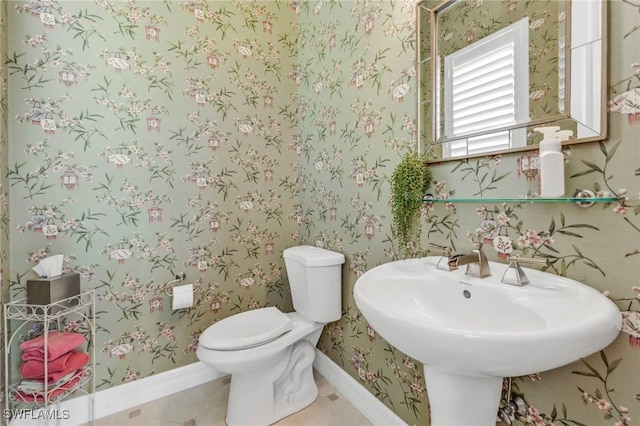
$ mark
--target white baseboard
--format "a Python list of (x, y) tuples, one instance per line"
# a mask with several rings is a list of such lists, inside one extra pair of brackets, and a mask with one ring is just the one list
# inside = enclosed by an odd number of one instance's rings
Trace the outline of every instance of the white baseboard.
[[(141, 379), (96, 392), (94, 396), (95, 406), (95, 418), (99, 419), (184, 390), (212, 381), (225, 376), (198, 361), (194, 363)], [(81, 425), (89, 421), (91, 409), (90, 398), (86, 395), (61, 402), (59, 406), (55, 405), (50, 406), (48, 412), (24, 412), (20, 414), (22, 418), (11, 421), (10, 426), (38, 426), (46, 424), (43, 416), (47, 415), (50, 419), (49, 424), (64, 426), (74, 426)]]
[[(95, 406), (95, 419), (109, 416), (175, 393), (224, 377), (225, 375), (218, 372), (198, 361), (194, 363), (141, 379), (96, 392), (94, 396)], [(321, 375), (357, 409), (375, 425), (394, 426), (406, 426), (405, 422), (322, 352), (316, 350), (314, 366)], [(81, 396), (50, 407), (47, 413), (37, 412), (24, 412), (22, 418), (11, 421), (9, 426), (41, 426), (45, 424), (43, 415), (48, 415), (50, 419), (49, 424), (61, 426), (78, 426), (86, 423), (90, 420), (91, 405), (89, 396)]]
[(388, 426), (406, 426), (405, 422), (372, 394), (356, 380), (347, 373), (322, 352), (316, 349), (316, 354), (314, 366), (319, 373), (330, 383), (357, 409), (375, 425)]

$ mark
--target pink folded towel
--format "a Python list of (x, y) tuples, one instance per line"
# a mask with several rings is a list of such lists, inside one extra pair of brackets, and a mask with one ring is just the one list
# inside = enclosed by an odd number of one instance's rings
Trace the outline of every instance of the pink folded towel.
[[(47, 374), (47, 383), (54, 383), (73, 371), (79, 370), (81, 368), (89, 361), (89, 355), (83, 352), (72, 352), (66, 363), (64, 370), (52, 372), (50, 370)], [(30, 371), (30, 368), (24, 369), (24, 364), (20, 369), (20, 373), (22, 373), (22, 377), (26, 379), (33, 379), (45, 383), (44, 371), (39, 368)]]
[[(52, 361), (83, 344), (85, 340), (84, 336), (80, 333), (66, 332), (54, 332), (48, 333), (46, 353), (48, 362)], [(19, 345), (20, 349), (25, 352), (22, 356), (22, 360), (37, 360), (44, 361), (45, 356), (44, 339), (44, 334), (33, 339), (25, 341)]]
[[(83, 367), (89, 360), (89, 355), (83, 352), (73, 352), (67, 361), (64, 370), (54, 372), (48, 371), (46, 383), (54, 383), (73, 371), (75, 371)], [(37, 371), (28, 371), (23, 372), (21, 367), (20, 372), (22, 373), (22, 377), (26, 379), (34, 379), (44, 383), (45, 382), (44, 371), (41, 370)], [(36, 373), (40, 372), (40, 374)]]
[(71, 351), (46, 364), (42, 361), (36, 360), (28, 360), (21, 365), (20, 370), (23, 378), (27, 379), (40, 378), (45, 376), (45, 367), (46, 365), (48, 374), (56, 373), (67, 370), (74, 363), (78, 362), (78, 358), (74, 358), (74, 356), (77, 352)]

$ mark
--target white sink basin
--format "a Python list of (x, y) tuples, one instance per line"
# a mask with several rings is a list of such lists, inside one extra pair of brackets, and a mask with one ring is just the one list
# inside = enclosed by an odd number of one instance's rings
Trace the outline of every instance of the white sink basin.
[[(357, 280), (354, 290), (356, 304), (371, 326), (386, 340), (397, 348), (425, 365), (425, 376), (432, 412), (432, 425), (494, 425), (501, 389), (502, 377), (526, 375), (562, 366), (605, 348), (615, 339), (621, 329), (621, 314), (615, 304), (599, 292), (576, 281), (523, 267), (531, 283), (521, 288), (499, 282), (508, 265), (490, 262), (491, 276), (483, 279), (464, 276), (465, 267), (449, 272), (436, 269), (439, 256), (386, 263), (368, 271)], [(480, 413), (463, 413), (474, 410), (459, 410), (469, 405), (481, 405), (486, 412), (483, 418)], [(470, 401), (453, 401), (452, 393), (468, 394)], [(441, 400), (451, 406), (449, 411), (436, 402), (444, 390)], [(478, 391), (486, 394), (486, 400), (478, 400)]]

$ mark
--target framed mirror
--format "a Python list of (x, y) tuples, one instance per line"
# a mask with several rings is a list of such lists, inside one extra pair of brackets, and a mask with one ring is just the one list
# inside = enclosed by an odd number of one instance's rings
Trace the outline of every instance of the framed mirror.
[(606, 88), (607, 77), (606, 0), (508, 0), (494, 1), (472, 0), (423, 0), (418, 2), (416, 15), (418, 94), (418, 126), (421, 152), (427, 152), (434, 162), (536, 149), (542, 135), (533, 128), (553, 125), (572, 132), (572, 136), (562, 142), (568, 144), (603, 140), (607, 137)]

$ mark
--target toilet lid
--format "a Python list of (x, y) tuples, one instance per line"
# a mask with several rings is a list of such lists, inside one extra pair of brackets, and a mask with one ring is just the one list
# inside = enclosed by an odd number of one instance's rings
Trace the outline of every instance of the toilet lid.
[(230, 316), (210, 326), (200, 335), (199, 344), (206, 348), (216, 350), (232, 350), (243, 349), (261, 345), (273, 340), (292, 329), (293, 324), (290, 318), (275, 307), (267, 307), (244, 312)]

